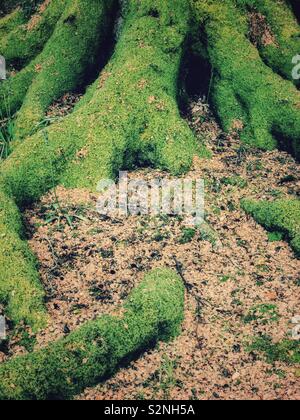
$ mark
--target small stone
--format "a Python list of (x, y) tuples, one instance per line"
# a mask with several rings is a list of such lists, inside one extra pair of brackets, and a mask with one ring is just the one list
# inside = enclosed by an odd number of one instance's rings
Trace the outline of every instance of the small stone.
[(223, 369), (222, 374), (225, 378), (230, 378), (231, 376), (231, 374), (229, 370), (227, 369)]
[(233, 381), (237, 381), (240, 377), (240, 374), (237, 372), (233, 374), (232, 379)]
[(239, 345), (234, 345), (233, 348), (233, 353), (240, 353), (241, 351), (241, 346)]
[(70, 329), (67, 324), (65, 325), (63, 330), (64, 334), (70, 334)]

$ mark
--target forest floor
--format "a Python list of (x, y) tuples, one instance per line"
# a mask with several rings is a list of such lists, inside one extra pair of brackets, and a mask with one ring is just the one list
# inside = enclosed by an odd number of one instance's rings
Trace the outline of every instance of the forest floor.
[[(299, 291), (300, 279), (300, 261), (296, 259), (288, 244), (269, 234), (240, 209), (241, 198), (268, 199), (300, 195), (300, 166), (284, 151), (261, 152), (242, 145), (236, 133), (231, 136), (223, 135), (204, 101), (198, 100), (190, 105), (189, 122), (196, 133), (212, 152), (212, 159), (196, 159), (188, 177), (205, 180), (206, 224), (196, 229), (189, 228), (182, 217), (158, 216), (101, 217), (96, 211), (97, 196), (83, 190), (66, 190), (58, 187), (25, 213), (29, 244), (39, 260), (41, 278), (47, 294), (47, 307), (50, 317), (48, 327), (36, 336), (20, 331), (12, 336), (6, 349), (0, 349), (0, 361), (45, 345), (68, 334), (80, 325), (105, 313), (114, 313), (130, 292), (141, 280), (146, 272), (157, 267), (167, 266), (178, 270), (185, 281), (186, 291), (185, 319), (181, 335), (171, 343), (160, 343), (157, 347), (146, 352), (137, 360), (118, 371), (114, 377), (80, 395), (79, 399), (271, 399), (300, 399), (300, 368), (278, 361), (271, 361), (251, 345), (258, 337), (270, 337), (275, 344), (286, 338), (292, 329), (291, 320), (300, 313)], [(129, 173), (129, 178), (149, 180), (169, 175), (152, 169), (140, 169)], [(70, 106), (67, 97), (64, 106)]]

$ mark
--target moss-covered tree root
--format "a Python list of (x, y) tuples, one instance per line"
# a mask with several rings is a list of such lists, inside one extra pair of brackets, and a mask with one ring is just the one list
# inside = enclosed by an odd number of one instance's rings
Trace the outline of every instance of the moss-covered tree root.
[[(8, 171), (3, 164), (1, 168), (0, 193), (0, 301), (6, 305), (6, 315), (17, 325), (23, 321), (35, 330), (43, 326), (45, 319), (45, 312), (43, 306), (43, 291), (39, 281), (35, 260), (22, 236), (21, 218), (16, 204), (22, 206), (30, 201), (31, 195), (27, 189), (22, 191), (23, 187), (15, 177), (25, 177), (24, 182), (28, 182), (29, 191), (31, 181), (40, 187), (35, 192), (36, 200), (45, 190), (55, 186), (57, 175), (61, 173), (60, 166), (69, 155), (67, 150), (63, 151), (63, 132), (50, 145), (43, 131), (36, 141), (37, 150), (30, 146), (25, 152), (21, 146), (17, 159), (18, 163), (15, 170), (11, 170), (10, 159), (7, 163)], [(79, 15), (78, 20), (85, 23), (85, 30), (90, 27), (91, 21), (85, 20), (93, 16), (92, 22), (98, 27), (92, 27), (91, 36), (87, 35), (84, 41), (74, 39), (69, 46), (80, 47), (81, 56), (77, 58), (75, 50), (74, 57), (67, 56), (72, 52), (67, 48), (65, 52), (65, 59), (70, 61), (65, 69), (67, 77), (75, 76), (74, 85), (78, 82), (79, 74), (85, 66), (83, 62), (76, 69), (76, 60), (86, 57), (86, 63), (90, 61), (90, 48), (96, 48), (96, 39), (107, 27), (113, 1), (105, 2), (105, 6), (96, 9), (96, 5), (103, 5), (103, 1), (93, 0), (88, 7), (90, 15), (83, 10), (81, 6), (87, 7), (87, 3), (81, 1), (71, 2), (64, 18), (69, 17), (71, 12)], [(66, 63), (57, 56), (63, 53), (56, 44), (51, 42), (51, 47), (57, 47), (57, 51), (52, 53), (50, 48), (48, 52), (49, 67), (44, 61), (45, 68), (35, 78), (34, 84), (37, 88), (41, 82), (38, 76), (43, 75), (46, 79), (48, 91), (42, 101), (50, 100), (51, 95), (68, 85), (62, 73), (56, 75), (55, 65), (52, 61), (54, 57), (57, 63)], [(71, 147), (72, 136), (77, 130), (75, 122), (75, 130), (67, 129), (71, 126), (66, 124), (64, 129), (69, 132), (65, 142), (74, 153), (76, 149), (76, 143)], [(34, 64), (30, 64), (21, 73), (23, 78), (28, 76), (28, 84), (30, 84), (31, 77), (36, 72)], [(24, 86), (15, 87), (14, 95), (7, 97), (8, 102), (11, 98), (13, 102), (19, 94), (20, 103), (24, 90)], [(75, 28), (69, 28), (63, 33), (71, 38)], [(93, 45), (87, 46), (90, 37), (95, 37)], [(22, 80), (16, 76), (9, 84)], [(94, 34), (103, 21), (105, 22), (101, 30)], [(55, 36), (59, 37), (63, 31), (56, 28), (57, 33)], [(52, 81), (48, 72), (52, 73), (55, 82)], [(80, 132), (83, 142), (85, 138), (84, 133)], [(30, 160), (35, 170), (30, 170)], [(52, 158), (46, 157), (49, 152)], [(69, 67), (75, 65), (75, 70)], [(16, 182), (11, 183), (13, 177)], [(79, 36), (83, 35), (79, 30)], [(100, 22), (96, 20), (101, 17)], [(60, 161), (60, 165), (56, 162)]]
[(250, 200), (243, 200), (242, 205), (243, 209), (249, 214), (260, 224), (270, 231), (283, 233), (288, 241), (290, 242), (291, 246), (295, 252), (296, 256), (300, 258), (300, 200), (294, 199), (288, 200), (277, 200), (270, 202), (263, 201), (259, 202)]
[(0, 188), (0, 303), (5, 304), (5, 315), (17, 325), (23, 322), (31, 327), (34, 332), (45, 326), (46, 314), (44, 306), (44, 291), (40, 283), (35, 259), (29, 250), (26, 242), (22, 240), (23, 234), (22, 222), (19, 211), (15, 204), (2, 188)]
[[(44, 46), (50, 37), (60, 16), (65, 8), (65, 4), (60, 0), (51, 0), (50, 2), (46, 0), (40, 7), (37, 12), (26, 22), (24, 16), (19, 25), (17, 25), (15, 21), (13, 27), (10, 31), (6, 31), (6, 36), (2, 36), (0, 39), (0, 54), (4, 56), (8, 65), (15, 66), (19, 68), (27, 64), (41, 52)], [(10, 21), (15, 16), (24, 15), (20, 9), (17, 9), (5, 18), (2, 19), (2, 21)], [(0, 22), (0, 28), (1, 28), (1, 20)]]
[(112, 59), (71, 115), (26, 139), (1, 166), (2, 182), (10, 191), (19, 206), (38, 199), (44, 193), (55, 184), (63, 183), (70, 187), (86, 187), (95, 190), (99, 179), (114, 177), (119, 169), (143, 163), (169, 170), (174, 174), (182, 173), (190, 168), (193, 157), (200, 149), (186, 122), (181, 119), (176, 101), (177, 89), (177, 79), (184, 47), (184, 41), (188, 31), (189, 12), (186, 2), (177, 0), (171, 4), (132, 0), (125, 21), (126, 22)]
[(259, 13), (261, 17), (266, 19), (267, 27), (261, 29), (268, 31), (263, 35), (263, 39), (258, 40), (258, 47), (263, 60), (276, 72), (299, 86), (300, 81), (294, 80), (292, 76), (293, 62), (293, 57), (299, 54), (300, 48), (300, 28), (296, 18), (291, 8), (288, 3), (281, 0), (239, 0), (249, 8), (250, 13)]
[(18, 357), (0, 366), (0, 399), (18, 400), (23, 399), (67, 399), (80, 392), (86, 387), (94, 385), (105, 377), (112, 374), (120, 363), (130, 359), (138, 352), (145, 350), (158, 341), (174, 338), (179, 332), (184, 313), (184, 286), (176, 273), (166, 269), (152, 271), (133, 292), (124, 306), (124, 314), (119, 317), (104, 316), (95, 321), (87, 323), (77, 331), (70, 334), (67, 338), (51, 344), (44, 349), (22, 357)]
[(265, 358), (268, 363), (273, 364), (279, 361), (285, 363), (289, 365), (299, 365), (300, 361), (300, 344), (299, 340), (284, 339), (278, 342), (273, 342), (272, 338), (264, 335), (257, 338), (249, 345), (247, 350), (250, 352), (261, 353)]
[(11, 13), (1, 18), (0, 19), (0, 52), (1, 50), (2, 39), (8, 35), (14, 28), (23, 24), (27, 21), (21, 9), (19, 8), (18, 8)]
[[(22, 138), (32, 133), (38, 124), (44, 117), (46, 111), (50, 104), (67, 92), (75, 90), (85, 82), (86, 75), (97, 63), (100, 47), (104, 45), (109, 29), (112, 24), (113, 11), (117, 0), (93, 0), (88, 2), (81, 0), (68, 0), (63, 3), (56, 0), (52, 0), (45, 12), (40, 24), (42, 33), (49, 32), (55, 27), (52, 35), (44, 47), (41, 53), (19, 72), (13, 75), (5, 82), (1, 84), (0, 95), (0, 113), (5, 115), (8, 111), (11, 115), (20, 108), (15, 124), (15, 133), (17, 138)], [(20, 44), (20, 54), (24, 52), (30, 41)], [(49, 26), (46, 31), (42, 24), (44, 20)], [(13, 43), (9, 42), (10, 48), (15, 51)], [(37, 43), (37, 34), (33, 38)]]
[[(168, 170), (174, 174), (180, 174), (189, 169), (194, 155), (203, 152), (186, 122), (181, 119), (177, 102), (177, 81), (186, 38), (188, 34), (190, 14), (187, 1), (177, 0), (172, 3), (146, 0), (142, 2), (131, 0), (129, 4), (129, 9), (125, 19), (125, 23), (113, 57), (106, 69), (88, 92), (78, 109), (82, 119), (89, 120), (88, 140), (85, 146), (83, 156), (75, 160), (67, 170), (65, 181), (69, 186), (95, 184), (97, 178), (110, 176), (121, 167), (130, 167), (134, 164), (155, 166)], [(81, 174), (87, 175), (84, 180)]]
[[(271, 149), (279, 145), (283, 148), (291, 152), (298, 158), (300, 157), (300, 93), (290, 81), (285, 80), (270, 68), (262, 59), (257, 48), (248, 39), (249, 29), (248, 14), (241, 11), (234, 0), (217, 1), (213, 0), (192, 0), (193, 9), (197, 22), (197, 27), (201, 35), (195, 49), (210, 61), (213, 71), (211, 87), (211, 97), (224, 129), (228, 131), (235, 130), (240, 130), (242, 139), (248, 143), (263, 149)], [(266, 9), (268, 2), (264, 2)]]

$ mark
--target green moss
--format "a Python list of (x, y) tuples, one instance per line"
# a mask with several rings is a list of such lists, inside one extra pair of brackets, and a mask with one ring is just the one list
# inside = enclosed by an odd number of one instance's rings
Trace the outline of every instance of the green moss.
[[(77, 159), (77, 166), (72, 164), (65, 177), (67, 184), (71, 186), (78, 185), (84, 186), (88, 183), (115, 173), (117, 168), (129, 167), (133, 164), (148, 165), (166, 169), (175, 174), (182, 173), (190, 168), (193, 156), (203, 150), (196, 142), (194, 137), (187, 125), (180, 117), (177, 104), (177, 80), (184, 47), (184, 41), (188, 33), (189, 14), (186, 2), (173, 1), (172, 5), (149, 2), (141, 2), (132, 1), (114, 56), (102, 75), (90, 89), (78, 110), (91, 121), (88, 133), (88, 141), (85, 148), (85, 159)], [(86, 178), (81, 177), (83, 172)], [(104, 152), (99, 154), (99, 149)]]
[(14, 10), (14, 11), (0, 19), (0, 37), (1, 35), (0, 42), (0, 52), (1, 50), (1, 46), (3, 37), (7, 36), (8, 33), (12, 31), (15, 27), (21, 25), (25, 23), (25, 17), (20, 8), (18, 8)]
[(221, 179), (222, 184), (229, 186), (234, 186), (240, 188), (246, 188), (248, 184), (247, 182), (248, 181), (243, 178), (239, 176), (234, 176), (230, 177), (226, 177)]
[(17, 345), (25, 348), (27, 352), (33, 352), (36, 344), (36, 336), (35, 336), (31, 334), (27, 331), (22, 329), (21, 333), (20, 331), (21, 338), (17, 341)]
[[(1, 37), (0, 42), (0, 54), (6, 58), (7, 63), (12, 65), (23, 66), (27, 64), (39, 54), (51, 35), (60, 16), (65, 8), (65, 4), (60, 0), (52, 0), (47, 7), (37, 11), (37, 13), (33, 15), (29, 21), (23, 22), (19, 25), (14, 24), (14, 28), (9, 31), (6, 30), (6, 36)], [(22, 11), (18, 10), (12, 14), (16, 14), (19, 15)]]
[[(68, 0), (65, 4), (58, 0), (54, 0), (45, 11), (38, 30), (44, 35), (52, 31), (55, 25), (54, 32), (40, 54), (26, 67), (3, 84), (0, 93), (5, 100), (0, 101), (0, 107), (4, 114), (7, 108), (13, 113), (21, 106), (16, 121), (16, 137), (21, 138), (32, 133), (38, 124), (44, 117), (46, 110), (52, 102), (60, 97), (66, 92), (72, 91), (84, 84), (85, 76), (95, 64), (100, 47), (104, 43), (107, 32), (111, 24), (112, 10), (116, 0), (105, 1), (101, 0), (94, 0), (88, 3), (82, 0), (72, 1)], [(34, 51), (28, 43), (19, 43), (21, 51), (25, 54), (26, 44), (30, 52)], [(42, 22), (47, 22), (50, 28), (44, 29)], [(37, 33), (32, 39), (37, 42)], [(13, 45), (9, 41), (8, 45), (13, 49)]]
[(0, 302), (6, 305), (5, 313), (7, 317), (13, 320), (16, 325), (23, 321), (35, 331), (45, 325), (46, 315), (43, 305), (44, 292), (40, 283), (36, 268), (36, 262), (29, 250), (26, 242), (22, 240), (22, 224), (19, 212), (16, 206), (10, 198), (0, 189)]
[(279, 76), (267, 65), (263, 61), (258, 51), (248, 38), (248, 22), (246, 13), (239, 10), (233, 0), (220, 1), (212, 0), (191, 0), (199, 31), (198, 31), (206, 41), (206, 49), (213, 71), (211, 98), (224, 129), (230, 131), (239, 125), (242, 139), (249, 144), (267, 150), (279, 146), (291, 151), (295, 156), (300, 157), (300, 116), (298, 108), (300, 101), (300, 93), (291, 82), (284, 80)]
[(249, 200), (244, 200), (242, 203), (242, 208), (256, 220), (260, 224), (266, 228), (269, 232), (279, 232), (283, 233), (287, 240), (290, 241), (291, 245), (295, 252), (297, 257), (300, 257), (300, 200), (294, 199), (296, 200), (276, 200), (272, 202), (264, 202), (266, 201), (257, 202)]
[(284, 238), (284, 234), (280, 232), (276, 232), (277, 231), (273, 232), (268, 232), (268, 238), (269, 242), (278, 242), (283, 240)]
[(87, 323), (77, 331), (70, 334), (67, 338), (51, 344), (44, 349), (22, 357), (18, 357), (0, 366), (0, 400), (39, 399), (43, 400), (56, 398), (67, 399), (80, 392), (86, 387), (94, 385), (107, 375), (111, 375), (116, 369), (120, 362), (128, 361), (133, 358), (135, 354), (148, 348), (156, 342), (173, 338), (179, 333), (181, 323), (183, 319), (184, 299), (184, 287), (179, 277), (170, 270), (155, 270), (145, 277), (142, 283), (134, 290), (124, 307), (124, 314), (122, 318), (104, 316), (95, 321)]
[(197, 230), (192, 228), (184, 228), (182, 231), (181, 237), (179, 239), (179, 243), (182, 244), (186, 244), (192, 241), (194, 238), (197, 232)]
[(294, 341), (286, 339), (278, 343), (273, 343), (272, 338), (266, 336), (258, 338), (248, 347), (248, 351), (255, 351), (263, 353), (265, 355), (267, 362), (272, 364), (278, 361), (292, 365), (293, 364), (300, 364), (300, 346), (299, 341)]
[(300, 30), (298, 22), (289, 5), (281, 0), (245, 0), (244, 2), (253, 10), (258, 12), (265, 16), (268, 23), (274, 35), (274, 42), (271, 42), (267, 45), (260, 45), (259, 48), (260, 53), (265, 63), (273, 69), (277, 73), (299, 85), (299, 81), (294, 81), (292, 78), (292, 70), (294, 66), (292, 62), (293, 57), (299, 54), (300, 48)]
[(21, 106), (27, 91), (33, 80), (36, 74), (35, 66), (33, 64), (27, 66), (21, 71), (16, 73), (9, 77), (6, 81), (2, 81), (0, 87), (0, 113), (2, 119), (4, 116), (11, 117)]
[(278, 312), (278, 309), (276, 305), (268, 304), (262, 304), (254, 307), (250, 309), (249, 313), (243, 318), (244, 323), (258, 322), (261, 324), (266, 325), (273, 322), (278, 322), (280, 318), (280, 316)]

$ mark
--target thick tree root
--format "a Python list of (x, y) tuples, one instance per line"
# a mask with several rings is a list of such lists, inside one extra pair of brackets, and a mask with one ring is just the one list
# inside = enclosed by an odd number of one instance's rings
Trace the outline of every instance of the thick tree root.
[[(118, 170), (136, 164), (146, 163), (179, 174), (189, 169), (194, 155), (199, 152), (200, 148), (188, 126), (180, 117), (176, 100), (177, 80), (189, 19), (187, 4), (181, 0), (165, 3), (141, 2), (132, 0), (124, 28), (113, 58), (108, 66), (86, 95), (73, 114), (28, 138), (16, 148), (12, 154), (1, 166), (0, 185), (20, 208), (38, 199), (49, 189), (61, 183), (69, 187), (86, 187), (95, 191), (99, 180), (116, 176)], [(3, 254), (0, 249), (0, 257), (4, 261), (13, 257), (8, 253)]]
[(3, 41), (2, 40), (13, 30), (17, 27), (26, 23), (26, 18), (24, 14), (20, 8), (17, 8), (16, 10), (0, 19), (0, 51), (2, 55), (3, 55), (1, 46)]
[[(93, 0), (88, 3), (83, 0), (68, 1), (64, 5), (64, 10), (61, 17), (57, 23), (53, 34), (41, 53), (26, 67), (3, 84), (0, 94), (2, 93), (2, 104), (0, 101), (0, 111), (13, 113), (22, 105), (15, 123), (15, 133), (17, 138), (22, 138), (31, 134), (42, 119), (47, 109), (52, 102), (60, 97), (66, 92), (74, 90), (83, 83), (86, 72), (95, 64), (100, 46), (104, 43), (109, 28), (111, 24), (112, 11), (116, 3), (115, 0)], [(62, 3), (58, 2), (58, 11)]]
[[(270, 26), (271, 33), (266, 33), (264, 39), (258, 42), (258, 48), (263, 59), (274, 71), (298, 85), (300, 82), (293, 79), (292, 75), (293, 65), (293, 57), (299, 54), (300, 48), (300, 28), (295, 16), (288, 4), (281, 0), (246, 0), (247, 5), (252, 13), (258, 12), (262, 18), (266, 18), (266, 23)], [(243, 4), (246, 1), (242, 0)]]
[[(27, 64), (39, 54), (50, 37), (60, 16), (65, 8), (65, 4), (60, 0), (46, 0), (39, 8), (36, 14), (33, 15), (30, 20), (25, 23), (24, 21), (19, 25), (14, 24), (13, 29), (0, 39), (0, 54), (4, 56), (6, 59), (7, 64), (18, 67), (23, 67)], [(11, 15), (19, 14), (21, 10), (17, 10)]]
[(170, 5), (147, 1), (142, 2), (132, 1), (130, 10), (125, 20), (125, 25), (113, 58), (101, 76), (92, 87), (78, 110), (78, 121), (90, 121), (84, 152), (68, 166), (64, 181), (69, 186), (93, 187), (98, 180), (104, 177), (112, 177), (119, 168), (130, 167), (132, 163), (153, 166), (168, 170), (174, 174), (180, 174), (189, 169), (194, 155), (201, 152), (200, 147), (196, 144), (194, 136), (184, 121), (180, 117), (177, 102), (177, 80), (184, 49), (184, 42), (189, 30), (189, 15), (186, 1), (176, 1)]
[(21, 238), (23, 235), (21, 218), (18, 209), (12, 200), (7, 196), (3, 190), (0, 190), (0, 294), (0, 302), (6, 306), (5, 313), (7, 318), (13, 320), (14, 324), (19, 324), (23, 322), (31, 327), (33, 331), (37, 331), (45, 325), (46, 317), (44, 306), (44, 292), (40, 283), (35, 259), (29, 251), (27, 244)]
[(124, 306), (124, 314), (120, 317), (105, 316), (86, 324), (67, 338), (51, 344), (44, 349), (25, 356), (13, 359), (0, 367), (0, 400), (43, 399), (68, 399), (82, 391), (85, 387), (94, 385), (103, 378), (112, 374), (120, 363), (132, 359), (136, 353), (142, 351), (160, 340), (168, 340), (177, 336), (180, 331), (180, 327), (184, 314), (184, 286), (178, 275), (169, 270), (155, 270), (146, 276), (142, 283), (133, 292)]
[(218, 1), (206, 0), (202, 1), (192, 0), (194, 12), (205, 42), (199, 43), (199, 55), (205, 51), (213, 69), (212, 93), (212, 100), (224, 129), (228, 131), (240, 129), (243, 140), (252, 145), (264, 149), (272, 149), (278, 145), (291, 152), (298, 158), (300, 157), (300, 94), (291, 82), (284, 80), (262, 61), (258, 51), (248, 38), (248, 20), (235, 5), (234, 0)]
[(267, 229), (272, 232), (279, 232), (284, 234), (286, 238), (290, 243), (297, 257), (300, 258), (300, 200), (279, 200), (272, 202), (258, 202), (247, 200), (242, 203), (243, 209), (249, 214), (254, 217), (256, 221)]

